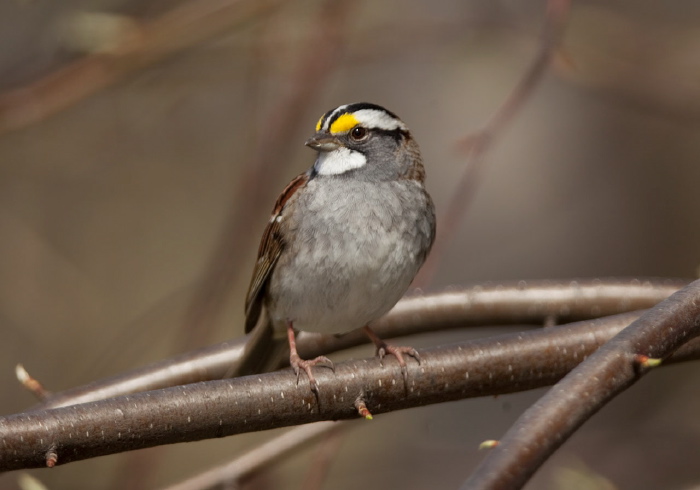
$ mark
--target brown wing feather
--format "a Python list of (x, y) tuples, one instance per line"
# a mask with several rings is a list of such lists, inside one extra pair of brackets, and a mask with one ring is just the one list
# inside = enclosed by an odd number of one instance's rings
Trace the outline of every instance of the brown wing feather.
[(289, 183), (282, 192), (276, 202), (269, 222), (263, 234), (259, 248), (257, 261), (255, 266), (246, 298), (245, 309), (246, 318), (245, 329), (246, 334), (255, 327), (261, 312), (265, 286), (284, 247), (284, 241), (280, 233), (280, 223), (278, 219), (281, 215), (285, 206), (296, 192), (308, 182), (309, 176), (305, 173), (298, 176)]

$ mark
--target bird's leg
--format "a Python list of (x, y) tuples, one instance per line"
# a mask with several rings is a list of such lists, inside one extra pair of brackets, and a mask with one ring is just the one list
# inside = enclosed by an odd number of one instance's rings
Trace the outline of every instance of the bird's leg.
[(408, 380), (407, 366), (404, 358), (404, 354), (411, 356), (420, 364), (421, 361), (418, 353), (414, 348), (405, 346), (392, 346), (381, 339), (371, 330), (369, 326), (362, 327), (368, 336), (376, 346), (376, 352), (381, 361), (385, 355), (393, 355), (397, 360), (401, 368), (402, 375), (404, 380), (406, 384)]
[(312, 373), (312, 367), (318, 364), (324, 365), (334, 371), (334, 366), (331, 360), (324, 356), (319, 356), (311, 360), (305, 360), (300, 358), (297, 351), (295, 334), (292, 321), (287, 321), (287, 332), (290, 351), (290, 364), (297, 376), (297, 385), (298, 383), (301, 370), (305, 371), (309, 379), (311, 390), (318, 394), (318, 385)]

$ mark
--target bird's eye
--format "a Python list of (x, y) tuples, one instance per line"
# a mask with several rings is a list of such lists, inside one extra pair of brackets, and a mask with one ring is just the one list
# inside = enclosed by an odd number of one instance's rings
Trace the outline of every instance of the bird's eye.
[(351, 138), (355, 141), (361, 141), (367, 138), (367, 137), (369, 133), (367, 129), (358, 125), (351, 130), (350, 134)]

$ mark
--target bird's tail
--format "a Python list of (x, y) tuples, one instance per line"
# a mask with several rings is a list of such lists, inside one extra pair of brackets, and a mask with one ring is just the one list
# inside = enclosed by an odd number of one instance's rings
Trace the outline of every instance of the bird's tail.
[(248, 336), (242, 357), (233, 370), (234, 376), (241, 376), (264, 373), (274, 371), (284, 366), (285, 362), (289, 357), (289, 348), (287, 338), (276, 333), (266, 314), (263, 314), (257, 324)]

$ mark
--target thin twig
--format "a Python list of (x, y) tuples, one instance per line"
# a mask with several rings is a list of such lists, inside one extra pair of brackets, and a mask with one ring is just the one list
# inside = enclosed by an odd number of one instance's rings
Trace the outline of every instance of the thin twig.
[(315, 453), (311, 459), (305, 476), (300, 487), (306, 490), (321, 490), (325, 488), (324, 484), (327, 478), (330, 468), (338, 453), (346, 434), (336, 431), (327, 434), (317, 445)]
[(414, 283), (417, 287), (424, 287), (431, 283), (439, 261), (444, 255), (444, 251), (456, 231), (476, 193), (484, 167), (485, 156), (498, 136), (502, 133), (534, 91), (550, 64), (558, 47), (563, 34), (570, 7), (570, 0), (549, 0), (539, 50), (528, 69), (512, 92), (486, 125), (479, 130), (465, 137), (459, 144), (467, 150), (468, 157), (457, 186), (450, 200), (447, 211), (442, 215), (437, 227), (437, 237), (432, 251)]
[(36, 379), (31, 376), (22, 364), (17, 364), (15, 370), (16, 378), (23, 386), (40, 400), (46, 400), (52, 395), (49, 391), (45, 389), (43, 385)]
[(203, 337), (218, 316), (224, 304), (230, 297), (232, 287), (239, 278), (243, 260), (257, 235), (247, 232), (256, 228), (250, 221), (256, 215), (250, 210), (271, 209), (274, 198), (269, 198), (264, 189), (268, 189), (271, 175), (287, 165), (293, 144), (297, 143), (297, 133), (289, 128), (297, 128), (300, 122), (313, 106), (310, 102), (321, 90), (329, 76), (333, 74), (345, 45), (345, 25), (351, 11), (357, 6), (351, 2), (338, 2), (334, 0), (324, 0), (313, 23), (320, 28), (311, 31), (307, 41), (300, 51), (301, 55), (294, 73), (284, 85), (288, 89), (275, 105), (275, 111), (264, 121), (264, 137), (258, 140), (252, 159), (243, 166), (239, 180), (240, 184), (230, 208), (229, 214), (216, 249), (212, 254), (197, 293), (188, 307), (183, 323), (185, 336), (182, 345), (190, 345)]
[(266, 13), (281, 4), (282, 0), (201, 0), (185, 2), (153, 20), (140, 22), (132, 20), (133, 30), (122, 40), (116, 39), (112, 41), (115, 46), (108, 54), (102, 53), (89, 54), (67, 65), (28, 85), (0, 94), (0, 133), (21, 129), (41, 121), (59, 112), (121, 80), (127, 75), (203, 41), (255, 17)]
[(202, 473), (189, 479), (168, 487), (162, 490), (198, 490), (210, 488), (222, 482), (229, 481), (237, 482), (246, 478), (284, 456), (299, 449), (304, 445), (332, 431), (338, 430), (344, 424), (340, 422), (325, 421), (295, 428), (277, 437), (273, 441), (268, 441), (230, 462)]

